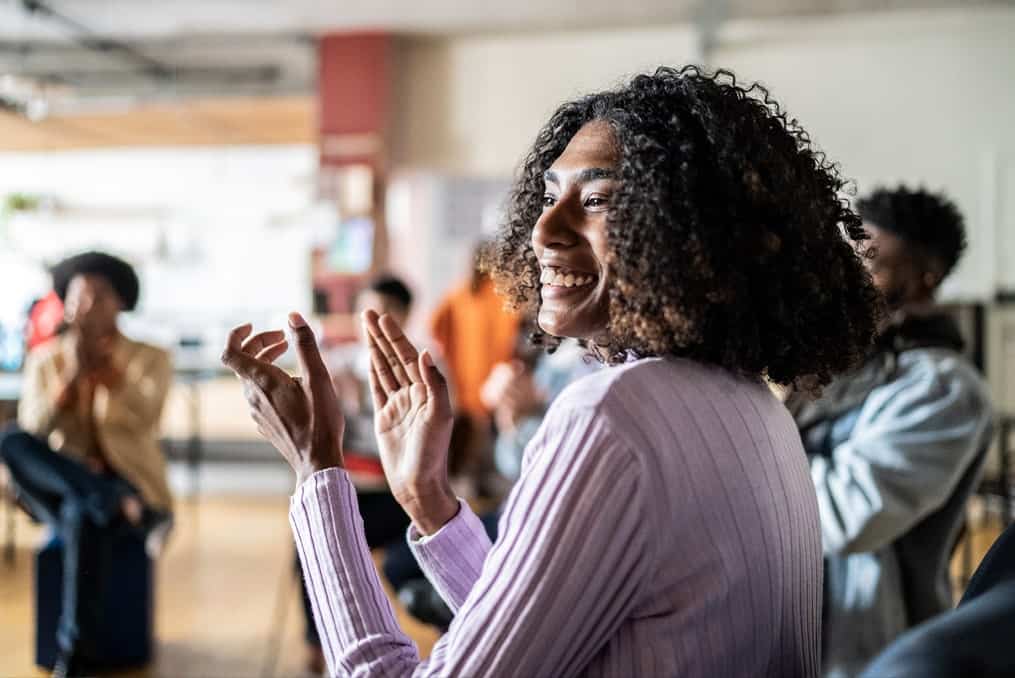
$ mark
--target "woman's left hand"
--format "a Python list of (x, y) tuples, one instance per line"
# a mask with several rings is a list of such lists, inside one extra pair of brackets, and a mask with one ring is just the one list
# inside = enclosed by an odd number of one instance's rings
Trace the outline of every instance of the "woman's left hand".
[(343, 466), (341, 443), (344, 430), (344, 421), (331, 377), (321, 357), (313, 331), (299, 314), (293, 312), (288, 319), (296, 342), (296, 350), (303, 378), (293, 377), (272, 363), (289, 348), (284, 333), (280, 330), (261, 333), (248, 338), (252, 330), (251, 324), (240, 325), (230, 333), (221, 361), (234, 371), (243, 384), (245, 395), (258, 430), (283, 456), (296, 472), (299, 484), (318, 470)]

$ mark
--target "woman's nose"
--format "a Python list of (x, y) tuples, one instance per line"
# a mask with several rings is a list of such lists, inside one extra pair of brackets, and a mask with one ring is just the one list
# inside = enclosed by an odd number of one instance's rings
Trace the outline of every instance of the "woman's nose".
[(532, 245), (537, 249), (570, 247), (577, 241), (577, 234), (574, 227), (573, 217), (570, 213), (569, 206), (565, 200), (562, 199), (544, 210), (534, 226), (532, 236)]

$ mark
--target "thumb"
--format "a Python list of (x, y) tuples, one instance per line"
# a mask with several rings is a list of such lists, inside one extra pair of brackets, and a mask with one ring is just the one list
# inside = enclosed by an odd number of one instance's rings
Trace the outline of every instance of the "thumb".
[(314, 332), (299, 313), (293, 311), (289, 316), (289, 325), (294, 338), (295, 347), (302, 374), (307, 381), (312, 395), (315, 399), (326, 392), (323, 388), (330, 383), (330, 376), (320, 354)]
[(447, 383), (444, 377), (434, 363), (431, 355), (428, 350), (424, 349), (419, 356), (419, 370), (424, 383), (430, 396), (436, 404), (448, 403), (448, 409), (450, 409)]

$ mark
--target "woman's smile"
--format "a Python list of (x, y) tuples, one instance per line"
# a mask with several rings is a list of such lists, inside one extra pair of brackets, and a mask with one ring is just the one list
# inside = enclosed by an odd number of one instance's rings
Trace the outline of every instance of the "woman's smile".
[(544, 301), (552, 300), (577, 299), (594, 289), (598, 279), (595, 275), (562, 267), (555, 267), (547, 266), (542, 268), (540, 280), (541, 286), (541, 294)]

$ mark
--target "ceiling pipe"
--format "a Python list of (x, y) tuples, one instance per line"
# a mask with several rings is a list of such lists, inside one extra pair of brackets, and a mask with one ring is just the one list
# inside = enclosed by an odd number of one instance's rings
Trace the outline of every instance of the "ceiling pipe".
[(170, 66), (146, 55), (127, 44), (116, 40), (97, 37), (93, 31), (79, 22), (58, 12), (39, 0), (21, 0), (23, 8), (30, 14), (43, 16), (60, 24), (72, 32), (71, 39), (86, 48), (105, 54), (116, 54), (136, 65), (139, 71), (154, 79), (161, 81), (171, 80), (174, 76), (174, 69)]

